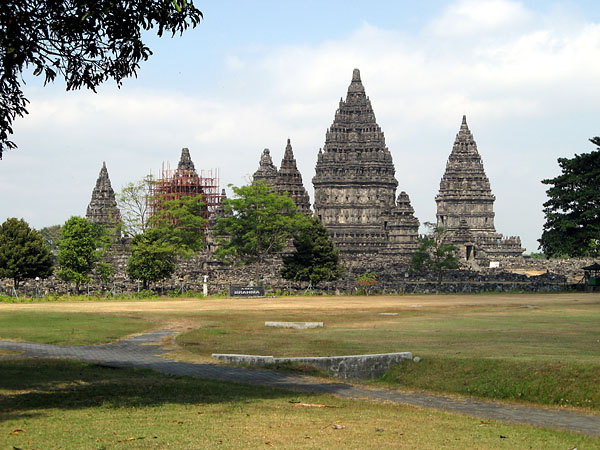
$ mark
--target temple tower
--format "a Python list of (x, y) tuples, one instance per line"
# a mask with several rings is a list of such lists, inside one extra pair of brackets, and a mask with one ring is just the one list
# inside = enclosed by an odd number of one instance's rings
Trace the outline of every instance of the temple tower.
[(179, 162), (175, 170), (163, 166), (161, 175), (151, 184), (150, 216), (168, 208), (167, 202), (173, 200), (180, 200), (187, 197), (202, 197), (203, 204), (202, 209), (202, 214), (205, 219), (209, 219), (216, 211), (220, 202), (218, 171), (206, 170), (197, 171), (193, 162), (188, 148), (182, 148)]
[[(334, 241), (342, 253), (358, 253), (373, 254), (385, 250), (388, 244), (388, 235), (392, 211), (395, 206), (395, 194), (398, 183), (395, 177), (395, 170), (390, 152), (386, 146), (384, 135), (376, 121), (370, 100), (366, 95), (358, 69), (354, 69), (346, 100), (341, 99), (333, 123), (326, 133), (325, 145), (319, 152), (316, 167), (316, 174), (313, 179), (315, 194), (314, 211), (331, 233)], [(413, 230), (416, 239), (417, 230)]]
[(272, 160), (269, 149), (265, 148), (261, 156), (258, 169), (253, 175), (253, 180), (263, 180), (265, 184), (273, 187), (276, 185), (277, 175), (277, 169)]
[(461, 249), (461, 257), (466, 260), (485, 259), (508, 256), (519, 256), (523, 252), (519, 237), (504, 238), (501, 234), (497, 233), (494, 224), (495, 215), (493, 209), (495, 198), (491, 191), (489, 180), (485, 173), (482, 160), (478, 152), (476, 143), (467, 125), (466, 116), (463, 116), (462, 122), (446, 166), (446, 170), (441, 180), (439, 192), (435, 199), (437, 204), (437, 224), (446, 230), (451, 241)]
[(277, 174), (276, 185), (276, 190), (281, 194), (286, 193), (293, 200), (297, 207), (298, 211), (308, 215), (311, 215), (310, 204), (310, 199), (308, 194), (303, 185), (302, 177), (297, 167), (290, 141), (288, 138), (284, 156)]
[(98, 223), (104, 226), (108, 229), (117, 230), (121, 219), (114, 192), (109, 177), (105, 162), (103, 162), (96, 184), (93, 190), (91, 200), (87, 208), (86, 217), (90, 222)]

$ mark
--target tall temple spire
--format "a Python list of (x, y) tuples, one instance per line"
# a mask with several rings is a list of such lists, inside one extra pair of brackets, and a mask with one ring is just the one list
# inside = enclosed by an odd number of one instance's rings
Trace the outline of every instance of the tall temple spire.
[(293, 154), (290, 137), (287, 140), (287, 144), (285, 149), (284, 156), (283, 160), (290, 161), (290, 160), (294, 160), (294, 164), (295, 164), (295, 160)]
[(93, 190), (91, 200), (87, 208), (86, 217), (89, 221), (101, 224), (110, 229), (116, 229), (120, 222), (120, 212), (117, 206), (114, 190), (112, 188), (105, 161), (103, 163), (96, 184)]
[[(395, 170), (390, 152), (386, 146), (384, 134), (376, 121), (371, 103), (365, 92), (359, 69), (354, 69), (345, 101), (341, 99), (332, 124), (326, 132), (325, 145), (317, 157), (316, 174), (313, 179), (315, 194), (314, 208), (316, 214), (331, 233), (336, 244), (342, 253), (378, 253), (388, 245), (387, 217), (395, 206), (395, 194), (398, 183), (395, 177)], [(413, 235), (417, 235), (416, 228)]]
[(310, 205), (310, 199), (308, 194), (303, 185), (302, 177), (297, 167), (289, 137), (279, 171), (277, 175), (276, 186), (277, 191), (281, 193), (286, 193), (293, 200), (297, 207), (298, 211), (302, 212), (305, 214), (311, 214)]

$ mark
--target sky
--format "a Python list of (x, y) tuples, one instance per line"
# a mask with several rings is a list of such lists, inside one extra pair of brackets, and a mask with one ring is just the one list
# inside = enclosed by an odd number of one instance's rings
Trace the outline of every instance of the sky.
[(154, 54), (141, 67), (136, 78), (127, 79), (119, 90), (112, 81), (101, 86), (96, 94), (88, 91), (67, 92), (62, 81), (43, 87), (43, 80), (26, 73), (24, 91), (30, 102), (28, 115), (15, 121), (13, 139), (20, 148), (5, 152), (0, 163), (0, 218), (21, 217), (36, 228), (64, 223), (72, 215), (84, 216), (104, 160), (115, 192), (150, 173), (159, 174), (163, 166), (176, 167), (183, 146), (188, 148), (197, 169), (219, 171), (221, 186), (246, 184), (257, 167), (263, 148), (269, 148), (275, 164), (279, 166), (289, 137), (305, 186), (313, 200), (312, 179), (319, 149), (324, 145), (326, 130), (332, 123), (340, 98), (345, 98), (354, 68), (360, 68), (362, 80), (394, 161), (399, 191), (407, 191), (419, 221), (435, 221), (435, 196), (464, 113), (474, 137), (495, 197), (495, 229), (506, 236), (519, 235), (528, 252), (536, 252), (544, 221), (545, 186), (539, 181), (560, 175), (557, 159), (596, 150), (588, 139), (600, 134), (600, 11), (595, 1), (489, 0), (368, 1), (204, 1), (195, 0), (205, 17), (198, 27), (173, 38), (147, 34), (147, 42)]

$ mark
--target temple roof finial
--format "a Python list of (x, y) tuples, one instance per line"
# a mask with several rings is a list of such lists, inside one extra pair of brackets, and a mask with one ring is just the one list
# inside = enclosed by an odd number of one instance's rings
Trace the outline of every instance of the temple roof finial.
[(287, 142), (287, 143), (284, 154), (284, 160), (293, 160), (294, 158), (291, 143), (291, 141), (288, 137)]
[(259, 167), (253, 176), (253, 180), (262, 180), (268, 185), (273, 185), (275, 178), (277, 175), (277, 169), (273, 163), (270, 153), (270, 149), (265, 148), (262, 153), (259, 164)]
[(194, 164), (191, 159), (190, 153), (188, 148), (182, 148), (180, 160), (179, 161), (177, 171), (184, 171), (189, 172), (193, 174), (196, 172)]
[[(358, 95), (360, 97), (365, 97), (365, 90), (363, 85), (361, 81), (359, 69), (354, 69), (353, 72), (352, 80), (348, 89), (348, 96)], [(346, 102), (348, 102), (351, 98), (347, 97)]]

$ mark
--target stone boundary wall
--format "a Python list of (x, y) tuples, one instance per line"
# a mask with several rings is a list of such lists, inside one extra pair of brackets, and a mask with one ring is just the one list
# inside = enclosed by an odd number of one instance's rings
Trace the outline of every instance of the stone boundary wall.
[(382, 376), (392, 365), (400, 363), (404, 361), (412, 361), (413, 357), (411, 352), (400, 352), (396, 353), (321, 357), (299, 357), (277, 358), (270, 356), (244, 355), (232, 354), (213, 354), (212, 358), (234, 364), (255, 366), (262, 367), (270, 365), (285, 364), (307, 364), (316, 366), (326, 371), (334, 377), (342, 379), (372, 379)]
[[(581, 267), (594, 263), (594, 259), (553, 260), (543, 260), (527, 258), (506, 258), (498, 269), (471, 270), (465, 269), (444, 272), (442, 284), (437, 282), (437, 274), (410, 274), (407, 262), (401, 260), (390, 262), (389, 257), (366, 257), (342, 262), (346, 270), (341, 280), (319, 284), (317, 293), (347, 295), (357, 292), (354, 281), (358, 275), (371, 271), (377, 273), (377, 283), (374, 287), (374, 292), (393, 294), (414, 293), (466, 293), (518, 291), (529, 292), (556, 292), (571, 289), (579, 282), (583, 274)], [(210, 295), (220, 294), (228, 297), (229, 285), (265, 286), (267, 296), (287, 293), (292, 295), (305, 293), (308, 283), (284, 280), (280, 276), (282, 262), (279, 256), (270, 257), (259, 264), (243, 265), (227, 265), (218, 260), (209, 252), (205, 251), (190, 259), (180, 260), (175, 274), (171, 279), (152, 285), (152, 290), (158, 294), (193, 292), (202, 293), (204, 275), (208, 275), (208, 290)], [(96, 278), (88, 285), (81, 286), (80, 293), (84, 294), (105, 296), (136, 293), (141, 287), (140, 283), (129, 279), (126, 271), (128, 258), (130, 254), (126, 245), (118, 244), (107, 259), (115, 268), (115, 274), (107, 284)], [(55, 275), (43, 281), (26, 280), (19, 290), (19, 295), (60, 295), (74, 292), (73, 286), (60, 280)], [(0, 282), (0, 295), (12, 295), (12, 280), (3, 278)], [(528, 277), (527, 273), (541, 273)]]

